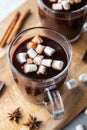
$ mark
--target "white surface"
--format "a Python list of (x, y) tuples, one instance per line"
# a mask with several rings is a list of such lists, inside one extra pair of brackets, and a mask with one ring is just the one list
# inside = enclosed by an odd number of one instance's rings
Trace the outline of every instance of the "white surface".
[(76, 126), (80, 124), (82, 124), (84, 126), (84, 130), (87, 130), (87, 115), (85, 115), (84, 111), (79, 114), (81, 115), (79, 115), (73, 120), (63, 129), (61, 130), (75, 130)]
[(6, 17), (13, 11), (26, 1), (27, 0), (0, 0), (0, 22)]

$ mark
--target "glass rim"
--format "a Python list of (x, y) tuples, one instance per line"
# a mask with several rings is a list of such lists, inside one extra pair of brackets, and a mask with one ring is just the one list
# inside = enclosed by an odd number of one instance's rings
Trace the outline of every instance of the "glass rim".
[[(12, 40), (9, 46), (7, 55), (8, 59), (8, 61), (12, 70), (22, 77), (28, 80), (32, 80), (32, 81), (45, 83), (48, 82), (48, 83), (53, 80), (57, 80), (55, 79), (59, 78), (64, 74), (66, 73), (64, 72), (68, 72), (67, 71), (70, 66), (72, 59), (72, 48), (71, 44), (67, 38), (61, 34), (57, 32), (53, 29), (46, 27), (31, 27), (33, 28), (28, 28), (22, 31), (15, 36)], [(63, 70), (63, 71), (58, 74), (57, 75), (47, 79), (40, 79), (30, 78), (18, 71), (16, 68), (13, 64), (11, 60), (10, 53), (10, 51), (16, 39), (17, 38), (22, 34), (30, 30), (34, 30), (35, 29), (41, 29), (50, 30), (50, 31), (55, 33), (61, 38), (64, 40), (68, 47), (70, 52), (70, 57), (68, 62), (66, 66)]]
[(72, 11), (66, 12), (66, 14), (65, 13), (65, 11), (60, 12), (62, 11), (56, 11), (51, 9), (44, 4), (42, 0), (37, 0), (39, 4), (41, 2), (46, 9), (47, 9), (52, 13), (56, 14), (61, 13), (61, 14), (69, 15), (71, 14), (72, 15), (75, 13), (77, 13), (84, 10), (84, 8), (87, 8), (87, 4), (82, 7), (79, 9)]

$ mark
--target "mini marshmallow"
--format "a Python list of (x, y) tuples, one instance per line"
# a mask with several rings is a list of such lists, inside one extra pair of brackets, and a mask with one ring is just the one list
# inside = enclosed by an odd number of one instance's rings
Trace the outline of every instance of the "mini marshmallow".
[(62, 10), (63, 8), (61, 3), (55, 3), (53, 4), (52, 5), (52, 9), (55, 10)]
[(37, 54), (35, 50), (31, 48), (30, 48), (27, 53), (28, 54), (30, 58), (35, 58)]
[(47, 46), (46, 46), (44, 50), (44, 53), (48, 56), (52, 56), (55, 51), (56, 50), (51, 47)]
[(37, 71), (37, 65), (33, 64), (27, 64), (27, 62), (24, 66), (24, 72), (26, 73), (30, 72), (34, 72)]
[(17, 56), (17, 60), (21, 63), (25, 63), (26, 61), (26, 53), (24, 52), (20, 52), (22, 53), (18, 53)]
[(81, 2), (83, 0), (75, 0), (76, 5), (77, 4)]
[(36, 48), (36, 43), (35, 43), (31, 41), (27, 44), (27, 48), (34, 48), (32, 49)]
[(28, 64), (32, 64), (33, 62), (34, 61), (30, 58), (28, 58), (27, 61)]
[(85, 74), (81, 74), (79, 77), (79, 81), (86, 83), (87, 83), (87, 73), (83, 73)]
[(63, 2), (62, 0), (62, 5), (65, 10), (69, 10), (70, 8), (70, 3), (69, 2), (64, 0)]
[(76, 130), (84, 130), (84, 128), (82, 124), (80, 124), (76, 126)]
[(44, 57), (43, 55), (38, 55), (34, 58), (33, 62), (37, 65), (40, 65), (42, 60)]
[(87, 107), (84, 112), (85, 114), (86, 116), (87, 114)]
[(75, 0), (68, 0), (68, 1), (72, 6), (75, 2)]
[(64, 61), (54, 60), (52, 64), (52, 68), (58, 70), (62, 70), (64, 63), (62, 62)]
[(48, 0), (51, 2), (57, 2), (57, 0)]
[(40, 65), (38, 70), (37, 73), (38, 75), (43, 74), (41, 75), (46, 75), (47, 74), (46, 67), (42, 65)]
[(35, 49), (38, 54), (42, 54), (43, 50), (44, 50), (45, 46), (38, 44), (36, 48), (37, 49)]
[(59, 3), (60, 3), (63, 1), (61, 0), (56, 1)]
[(32, 40), (32, 42), (39, 44), (43, 42), (43, 41), (40, 35), (39, 34), (35, 36)]
[(74, 79), (71, 79), (65, 83), (67, 88), (70, 89), (72, 89), (78, 86), (78, 82)]
[(41, 63), (43, 65), (47, 67), (51, 67), (52, 61), (52, 59), (43, 59)]

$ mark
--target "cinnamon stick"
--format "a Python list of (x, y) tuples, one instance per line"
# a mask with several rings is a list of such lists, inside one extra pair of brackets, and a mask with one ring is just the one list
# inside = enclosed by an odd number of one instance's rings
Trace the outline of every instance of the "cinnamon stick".
[(6, 40), (7, 40), (10, 34), (16, 23), (20, 15), (20, 13), (18, 11), (16, 12), (15, 13), (11, 21), (11, 22), (5, 32), (5, 33), (2, 38), (0, 42), (0, 47), (2, 47), (6, 44)]
[(30, 12), (30, 10), (28, 9), (26, 9), (25, 12), (22, 13), (19, 18), (15, 26), (7, 40), (7, 44), (9, 44), (13, 38), (18, 32), (21, 27), (22, 26), (25, 19), (28, 15)]

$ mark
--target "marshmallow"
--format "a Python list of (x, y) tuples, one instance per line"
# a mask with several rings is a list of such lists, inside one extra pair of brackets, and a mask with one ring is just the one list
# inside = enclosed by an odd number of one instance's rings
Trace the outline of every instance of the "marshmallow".
[(52, 9), (55, 10), (62, 10), (63, 8), (61, 3), (55, 3), (53, 4), (52, 5)]
[(21, 63), (25, 63), (26, 61), (26, 53), (24, 52), (20, 52), (22, 53), (18, 53), (17, 56), (17, 60)]
[(30, 58), (35, 58), (37, 54), (35, 50), (31, 48), (30, 48), (27, 53), (28, 54)]
[(72, 6), (75, 2), (75, 0), (68, 0), (68, 1)]
[(51, 2), (56, 2), (58, 0), (48, 0)]
[(33, 64), (27, 64), (27, 62), (24, 66), (24, 72), (26, 73), (30, 72), (34, 72), (37, 71), (37, 65)]
[(52, 64), (52, 68), (58, 70), (62, 70), (64, 64), (63, 61), (54, 60)]
[(84, 112), (85, 114), (86, 116), (87, 114), (87, 107)]
[(62, 0), (62, 5), (65, 10), (69, 10), (70, 8), (70, 3), (69, 2), (64, 0), (63, 2)]
[(46, 67), (42, 65), (40, 65), (38, 70), (37, 73), (38, 75), (43, 74), (41, 75), (46, 75), (47, 74)]
[(67, 88), (70, 89), (72, 89), (78, 86), (78, 82), (74, 79), (71, 79), (65, 83)]
[(81, 0), (75, 0), (76, 5), (77, 4), (81, 2)]
[(56, 50), (48, 46), (46, 46), (44, 50), (44, 53), (48, 56), (52, 56), (55, 51)]
[(35, 49), (38, 54), (42, 54), (43, 50), (44, 50), (45, 46), (38, 44), (36, 48), (37, 49)]
[(86, 83), (87, 83), (87, 73), (83, 73), (85, 74), (81, 74), (79, 77), (79, 81)]
[(39, 34), (35, 36), (32, 40), (32, 42), (39, 44), (43, 42), (43, 41), (40, 35)]
[(63, 0), (58, 0), (58, 3), (61, 3), (62, 1)]
[(80, 124), (76, 126), (76, 130), (84, 130), (84, 128), (82, 124)]
[(33, 59), (35, 60), (33, 60), (36, 65), (40, 65), (42, 60), (44, 57), (43, 55), (38, 55)]
[(35, 43), (31, 41), (27, 44), (27, 48), (36, 48), (36, 43)]
[(30, 58), (28, 58), (27, 61), (28, 64), (32, 64), (33, 62), (34, 61)]
[(41, 63), (43, 65), (47, 67), (51, 67), (52, 61), (52, 59), (43, 59)]

